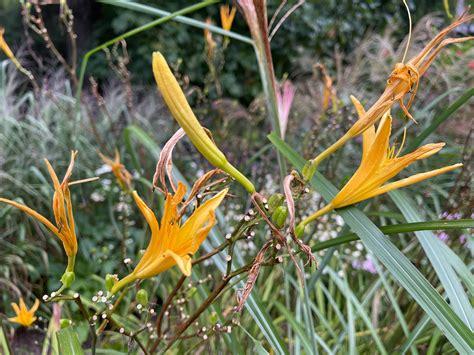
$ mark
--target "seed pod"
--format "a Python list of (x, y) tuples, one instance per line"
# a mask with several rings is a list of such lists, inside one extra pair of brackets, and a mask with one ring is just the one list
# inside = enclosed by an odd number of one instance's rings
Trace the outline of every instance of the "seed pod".
[(272, 215), (272, 220), (276, 226), (276, 227), (281, 228), (284, 226), (288, 215), (288, 211), (287, 207), (283, 206), (279, 206), (279, 207), (275, 209)]

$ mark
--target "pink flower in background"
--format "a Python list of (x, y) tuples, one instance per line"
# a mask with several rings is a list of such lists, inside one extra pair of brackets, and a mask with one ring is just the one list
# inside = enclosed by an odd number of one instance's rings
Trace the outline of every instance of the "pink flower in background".
[(437, 234), (437, 237), (442, 241), (446, 243), (449, 239), (449, 235), (445, 232), (440, 232), (442, 233)]
[(474, 70), (474, 61), (470, 61), (468, 65), (468, 67), (472, 70)]
[(353, 260), (351, 264), (354, 269), (360, 269), (368, 272), (372, 274), (376, 274), (377, 270), (375, 265), (373, 261), (370, 257), (368, 257), (364, 260)]
[(293, 102), (296, 90), (295, 86), (289, 80), (285, 80), (280, 86), (277, 92), (277, 99), (279, 118), (280, 123), (281, 137), (284, 138), (286, 132), (290, 110)]

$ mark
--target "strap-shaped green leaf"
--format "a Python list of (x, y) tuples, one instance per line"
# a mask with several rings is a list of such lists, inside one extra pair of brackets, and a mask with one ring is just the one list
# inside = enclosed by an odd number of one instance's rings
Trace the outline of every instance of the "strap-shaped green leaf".
[(56, 334), (59, 345), (60, 353), (63, 355), (83, 355), (84, 353), (83, 349), (81, 348), (79, 340), (77, 334), (71, 326), (70, 326), (63, 329), (59, 330)]

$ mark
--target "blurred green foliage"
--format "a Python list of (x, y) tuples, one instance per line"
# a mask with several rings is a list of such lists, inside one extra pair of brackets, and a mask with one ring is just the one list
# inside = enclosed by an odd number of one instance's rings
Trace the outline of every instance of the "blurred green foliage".
[[(296, 59), (303, 57), (317, 63), (333, 57), (336, 50), (342, 53), (350, 53), (364, 36), (370, 33), (381, 33), (388, 24), (399, 24), (396, 34), (402, 38), (407, 32), (407, 20), (403, 2), (396, 0), (315, 0), (307, 1), (286, 20), (278, 31), (272, 42), (273, 55), (277, 79), (289, 72), (290, 77), (309, 75), (308, 69), (300, 69)], [(160, 26), (132, 38), (127, 43), (131, 61), (129, 67), (134, 82), (141, 84), (152, 84), (151, 65), (151, 52), (157, 50), (163, 51), (171, 62), (180, 63), (180, 70), (188, 76), (191, 84), (204, 88), (209, 69), (205, 60), (206, 54), (205, 42), (202, 31), (176, 22), (172, 22), (164, 26)], [(76, 25), (79, 36), (79, 53), (83, 53), (92, 48), (116, 36), (153, 20), (152, 16), (120, 8), (92, 2), (87, 4), (71, 1), (70, 5), (75, 14)], [(225, 64), (220, 76), (224, 96), (230, 96), (244, 103), (250, 102), (261, 90), (253, 48), (247, 44), (233, 40), (223, 55)], [(6, 2), (0, 15), (0, 21), (7, 30), (6, 37), (14, 46), (23, 42), (23, 33), (21, 29), (20, 8), (17, 3)], [(105, 64), (104, 55), (92, 56), (88, 73), (99, 79), (107, 79), (109, 67)], [(429, 1), (411, 1), (410, 6), (413, 12), (414, 22), (425, 13), (436, 10), (442, 10), (442, 3), (436, 4)], [(171, 2), (140, 1), (145, 4), (172, 12), (189, 5), (190, 0), (179, 0)], [(220, 25), (219, 10), (218, 6), (213, 6), (192, 14), (193, 19), (204, 20), (209, 16), (216, 25)], [(45, 18), (51, 29), (57, 28), (57, 5), (45, 6)], [(51, 34), (58, 48), (67, 52), (66, 38), (65, 33), (57, 33), (53, 30)], [(242, 16), (237, 14), (232, 30), (238, 33), (248, 34), (248, 30)], [(48, 52), (37, 36), (33, 35), (35, 42), (34, 49), (40, 53)], [(270, 18), (280, 3), (279, 1), (268, 1)], [(289, 1), (277, 17), (276, 23), (296, 1)], [(217, 98), (217, 93), (209, 92), (211, 98)], [(215, 40), (222, 41), (218, 36), (214, 36)]]

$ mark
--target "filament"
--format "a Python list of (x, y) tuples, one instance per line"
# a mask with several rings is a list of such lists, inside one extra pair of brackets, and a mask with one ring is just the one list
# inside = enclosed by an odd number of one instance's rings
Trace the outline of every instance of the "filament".
[(406, 8), (408, 16), (409, 24), (409, 29), (408, 38), (405, 50), (403, 56), (402, 61), (402, 65), (405, 61), (406, 57), (411, 40), (412, 28), (412, 21), (411, 17), (410, 10), (406, 1), (407, 0), (402, 0)]

